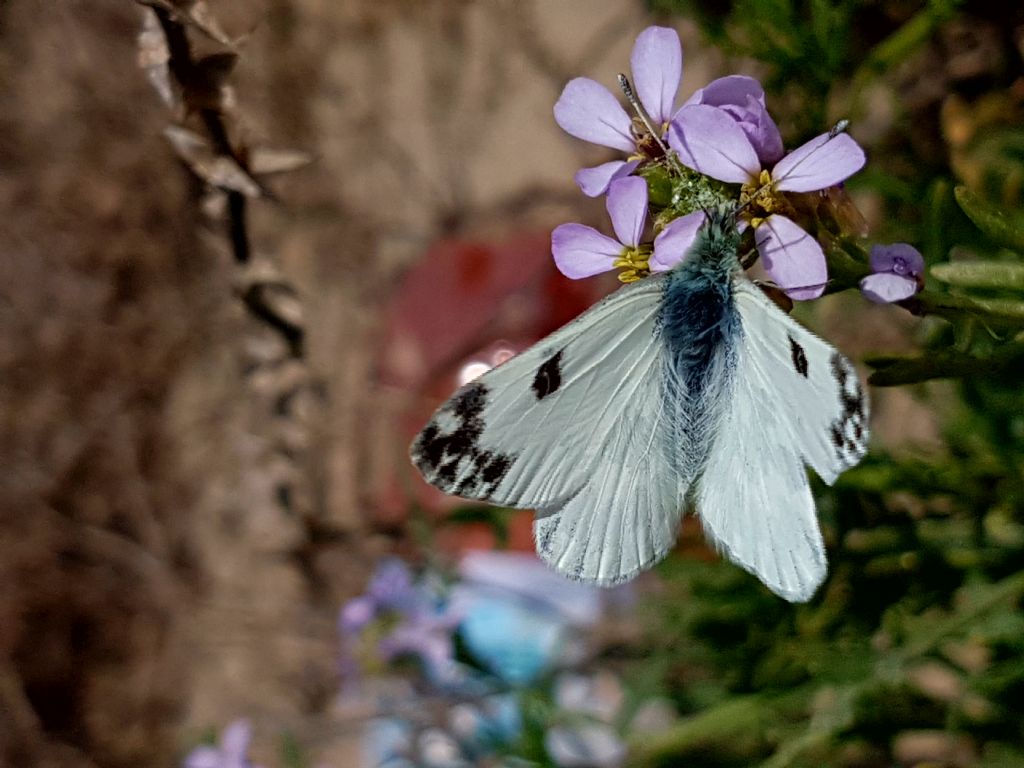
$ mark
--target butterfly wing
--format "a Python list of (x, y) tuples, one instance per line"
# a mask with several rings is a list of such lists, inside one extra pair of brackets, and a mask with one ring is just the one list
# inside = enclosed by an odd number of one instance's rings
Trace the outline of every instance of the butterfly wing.
[(826, 576), (826, 557), (805, 468), (808, 464), (829, 484), (862, 458), (867, 448), (867, 399), (852, 365), (834, 349), (776, 307), (762, 292), (745, 278), (736, 279), (734, 295), (742, 326), (731, 396), (717, 426), (697, 493), (697, 508), (707, 533), (731, 560), (758, 576), (773, 592), (792, 601), (807, 601)]
[[(688, 481), (666, 459), (665, 442), (666, 404), (658, 375), (649, 375), (639, 393), (640, 399), (627, 405), (615, 430), (604, 443), (603, 449), (584, 486), (564, 504), (538, 510), (534, 531), (537, 553), (557, 570), (570, 578), (607, 585), (629, 580), (664, 557), (676, 542)], [(678, 446), (681, 451), (690, 450), (690, 446)]]
[(675, 541), (684, 491), (658, 447), (659, 409), (665, 407), (660, 388), (663, 348), (658, 338), (657, 318), (662, 298), (664, 277), (656, 276), (625, 286), (541, 342), (463, 387), (439, 409), (411, 446), (411, 457), (425, 479), (445, 492), (504, 505), (539, 510), (535, 526), (538, 553), (560, 572), (581, 580), (611, 583), (626, 580), (664, 555)]

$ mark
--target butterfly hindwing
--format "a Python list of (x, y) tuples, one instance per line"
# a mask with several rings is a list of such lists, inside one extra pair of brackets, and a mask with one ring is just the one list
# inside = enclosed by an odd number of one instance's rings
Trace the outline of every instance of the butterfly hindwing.
[[(664, 392), (657, 376), (651, 376), (634, 401), (625, 404), (617, 429), (607, 440), (582, 489), (564, 505), (538, 510), (534, 526), (537, 553), (558, 571), (574, 579), (609, 585), (629, 580), (664, 557), (676, 542), (688, 482), (669, 461), (664, 448), (667, 420)], [(660, 354), (660, 344), (653, 344), (651, 353)], [(689, 450), (690, 446), (678, 445), (680, 453)]]
[(809, 464), (828, 484), (865, 454), (867, 439), (867, 400), (851, 364), (834, 349), (786, 315), (745, 278), (737, 278), (734, 287), (735, 304), (741, 318), (742, 332), (730, 397), (717, 425), (697, 494), (697, 508), (707, 532), (729, 558), (759, 577), (771, 590), (792, 601), (807, 601), (824, 579), (827, 561), (804, 464)]

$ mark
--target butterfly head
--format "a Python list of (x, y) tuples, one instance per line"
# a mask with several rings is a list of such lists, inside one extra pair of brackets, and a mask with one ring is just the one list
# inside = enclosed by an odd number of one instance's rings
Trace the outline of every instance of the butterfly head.
[(683, 263), (690, 265), (690, 269), (694, 269), (714, 278), (726, 278), (739, 268), (739, 250), (741, 235), (738, 226), (738, 210), (735, 205), (725, 204), (705, 211), (706, 219), (697, 236), (688, 256)]

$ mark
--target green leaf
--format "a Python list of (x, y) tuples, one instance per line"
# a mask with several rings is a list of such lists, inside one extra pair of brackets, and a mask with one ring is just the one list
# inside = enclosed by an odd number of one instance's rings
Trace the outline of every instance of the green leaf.
[(1024, 264), (1001, 261), (974, 261), (937, 264), (932, 267), (930, 271), (933, 277), (945, 283), (963, 288), (1002, 289), (1024, 291)]
[(890, 386), (908, 384), (943, 378), (960, 378), (991, 374), (1024, 362), (1024, 341), (1004, 345), (990, 355), (980, 356), (947, 350), (934, 352), (918, 357), (907, 357), (897, 361), (890, 358), (885, 359), (883, 365), (870, 375), (868, 382), (875, 386)]
[(990, 325), (1002, 321), (1015, 321), (1018, 325), (1024, 318), (1021, 302), (1006, 300), (983, 299), (952, 294), (946, 294), (926, 289), (917, 295), (899, 303), (913, 314), (920, 316), (934, 315), (953, 322), (973, 318)]
[(684, 756), (711, 750), (724, 751), (734, 754), (738, 753), (749, 760), (759, 749), (762, 730), (776, 713), (771, 700), (759, 695), (733, 696), (723, 703), (655, 734), (644, 734), (642, 738), (634, 738), (631, 744), (634, 766), (656, 766), (668, 764)]
[(1019, 252), (1024, 252), (1024, 222), (1011, 219), (1006, 212), (983, 200), (965, 186), (958, 186), (954, 192), (957, 202), (965, 213), (984, 234), (996, 243)]
[(999, 319), (1004, 320), (1024, 320), (1024, 300), (1002, 299), (989, 299), (975, 298), (974, 300), (985, 312), (990, 317), (995, 320)]

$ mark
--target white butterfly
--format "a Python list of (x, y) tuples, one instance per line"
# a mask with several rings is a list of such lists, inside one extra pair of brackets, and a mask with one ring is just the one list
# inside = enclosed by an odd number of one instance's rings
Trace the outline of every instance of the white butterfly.
[(738, 263), (739, 236), (732, 211), (712, 212), (694, 246), (677, 268), (624, 286), (555, 333), (461, 388), (441, 407), (411, 445), (411, 457), (425, 479), (445, 492), (511, 507), (536, 509), (534, 532), (538, 554), (558, 571), (574, 579), (608, 585), (628, 580), (662, 559), (674, 545), (685, 506), (692, 500), (707, 535), (728, 558), (761, 579), (773, 592), (791, 601), (808, 601), (826, 575), (826, 558), (805, 464), (829, 484), (863, 457), (867, 444), (867, 399), (852, 365), (836, 350), (790, 318), (745, 277)]

